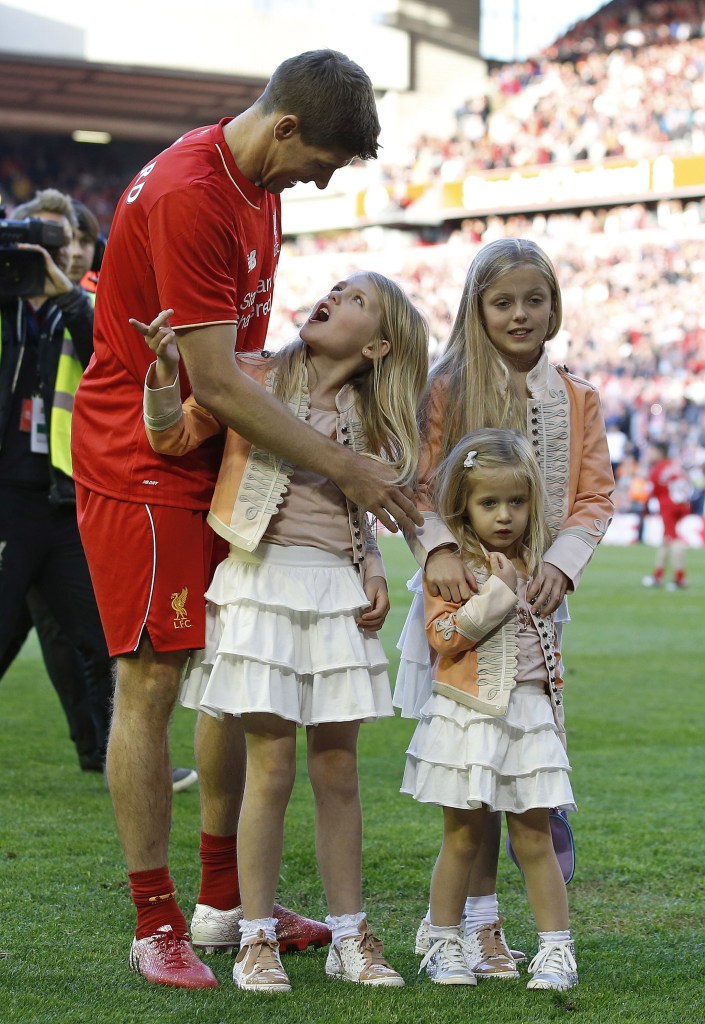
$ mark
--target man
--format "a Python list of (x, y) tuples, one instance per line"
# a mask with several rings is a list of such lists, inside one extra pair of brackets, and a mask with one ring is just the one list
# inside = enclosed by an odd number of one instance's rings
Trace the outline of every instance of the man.
[[(237, 117), (189, 133), (143, 168), (123, 195), (117, 209), (101, 273), (93, 359), (78, 392), (74, 425), (74, 458), (79, 497), (79, 521), (111, 653), (117, 656), (117, 688), (108, 755), (108, 779), (138, 916), (130, 964), (150, 981), (192, 988), (216, 986), (214, 975), (193, 953), (167, 864), (170, 815), (168, 727), (187, 651), (204, 646), (205, 590), (209, 577), (212, 537), (203, 527), (221, 453), (220, 445), (206, 446), (177, 460), (157, 456), (146, 443), (141, 414), (143, 381), (152, 353), (128, 325), (129, 316), (147, 320), (169, 307), (186, 373), (183, 387), (224, 424), (302, 468), (327, 475), (356, 503), (379, 517), (386, 526), (410, 526), (418, 520), (410, 496), (391, 483), (385, 469), (309, 428), (238, 370), (233, 351), (263, 348), (281, 242), (280, 192), (302, 180), (326, 188), (335, 170), (356, 157), (375, 158), (379, 126), (372, 87), (365, 72), (341, 53), (321, 49), (283, 61), (256, 102)], [(225, 860), (234, 863), (231, 806), (242, 772), (237, 730), (229, 737), (214, 722), (212, 743), (196, 739), (204, 835), (215, 842), (216, 875)]]
[(19, 247), (38, 254), (46, 271), (41, 293), (27, 297), (13, 296), (0, 302), (1, 339), (0, 350), (0, 674), (13, 659), (30, 623), (28, 607), (49, 624), (41, 639), (49, 672), (65, 711), (82, 769), (102, 771), (109, 725), (112, 693), (112, 669), (77, 526), (70, 449), (71, 410), (76, 386), (92, 353), (93, 307), (87, 295), (68, 278), (76, 221), (69, 197), (54, 189), (45, 189), (13, 212), (15, 221), (30, 217), (59, 226), (63, 243), (52, 249), (26, 244)]

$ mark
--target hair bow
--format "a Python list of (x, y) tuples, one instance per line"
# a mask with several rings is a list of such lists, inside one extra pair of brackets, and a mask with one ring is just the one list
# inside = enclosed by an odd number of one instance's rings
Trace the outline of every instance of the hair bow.
[(475, 463), (473, 463), (478, 453), (475, 449), (468, 452), (463, 464), (464, 468), (473, 468)]

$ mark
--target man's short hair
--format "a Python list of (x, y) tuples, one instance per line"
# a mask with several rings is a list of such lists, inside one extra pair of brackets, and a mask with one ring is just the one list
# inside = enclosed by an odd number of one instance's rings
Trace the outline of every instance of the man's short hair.
[(380, 126), (371, 79), (362, 68), (344, 54), (330, 49), (306, 51), (284, 61), (275, 70), (263, 93), (257, 101), (265, 113), (295, 114), (300, 120), (301, 139), (305, 144), (330, 149), (336, 149), (362, 159), (376, 159)]
[(50, 212), (65, 216), (75, 231), (78, 227), (78, 220), (72, 204), (71, 197), (53, 188), (46, 189), (37, 191), (32, 199), (16, 207), (12, 213), (12, 218), (16, 220), (23, 220), (43, 212)]

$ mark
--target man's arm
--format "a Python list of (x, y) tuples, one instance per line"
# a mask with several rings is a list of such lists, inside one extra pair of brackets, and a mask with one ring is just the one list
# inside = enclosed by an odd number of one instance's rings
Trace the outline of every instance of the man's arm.
[(232, 428), (258, 447), (268, 450), (301, 468), (316, 472), (331, 479), (351, 500), (373, 514), (388, 528), (396, 532), (396, 523), (403, 529), (411, 529), (423, 523), (408, 490), (394, 485), (392, 468), (356, 454), (302, 422), (284, 406), (243, 373), (237, 366), (234, 354), (236, 331), (233, 325), (224, 324), (194, 329), (177, 331), (178, 346), (186, 367), (194, 398), (223, 424)]

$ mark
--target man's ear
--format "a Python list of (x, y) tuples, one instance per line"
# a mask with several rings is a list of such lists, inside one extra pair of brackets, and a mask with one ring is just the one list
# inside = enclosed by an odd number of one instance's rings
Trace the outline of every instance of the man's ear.
[(365, 357), (373, 360), (383, 358), (387, 355), (391, 347), (389, 341), (386, 339), (378, 339), (363, 348), (362, 353)]
[(300, 132), (300, 122), (298, 116), (291, 114), (286, 114), (279, 119), (274, 126), (274, 136), (277, 141), (282, 141), (292, 137)]

